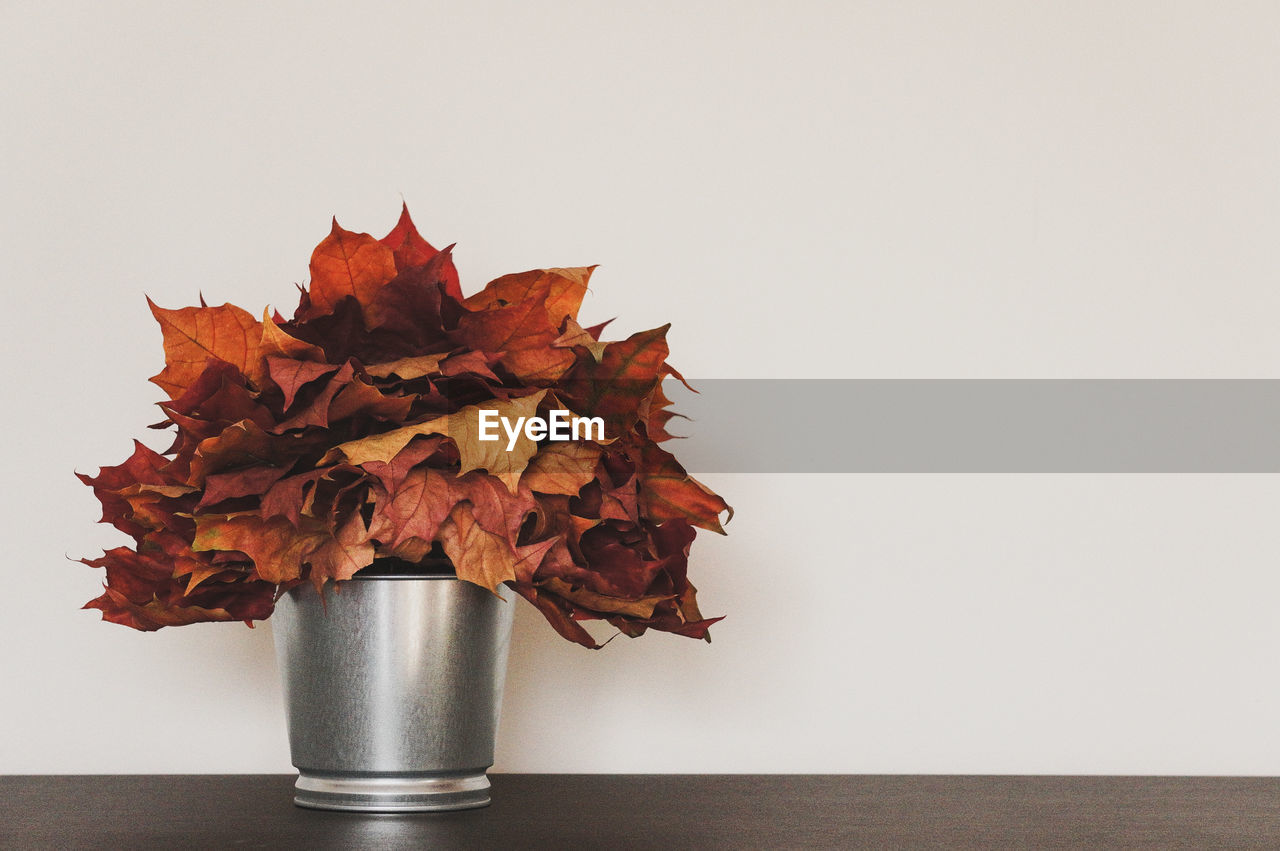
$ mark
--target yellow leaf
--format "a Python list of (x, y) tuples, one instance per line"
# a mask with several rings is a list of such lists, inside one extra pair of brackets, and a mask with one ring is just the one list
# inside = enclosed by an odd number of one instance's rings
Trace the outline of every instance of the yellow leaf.
[(283, 331), (274, 321), (269, 308), (264, 310), (262, 324), (262, 336), (260, 344), (260, 354), (262, 358), (273, 356), (323, 363), (326, 359), (323, 350), (319, 347), (296, 338)]
[(531, 459), (523, 474), (523, 484), (534, 491), (550, 494), (576, 495), (583, 486), (595, 478), (595, 471), (601, 452), (600, 447), (592, 443), (582, 442), (549, 442)]
[(439, 371), (440, 364), (448, 355), (442, 354), (403, 358), (392, 362), (371, 365), (364, 368), (369, 375), (376, 377), (385, 378), (394, 375), (404, 380), (408, 380), (434, 374)]
[(459, 578), (496, 592), (499, 584), (516, 578), (515, 569), (517, 558), (509, 542), (502, 536), (486, 530), (476, 522), (469, 502), (461, 502), (456, 505), (440, 528), (440, 543), (453, 564)]

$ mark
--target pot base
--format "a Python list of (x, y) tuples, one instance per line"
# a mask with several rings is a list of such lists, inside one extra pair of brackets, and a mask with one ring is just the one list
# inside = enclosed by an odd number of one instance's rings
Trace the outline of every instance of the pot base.
[(303, 771), (296, 782), (294, 802), (297, 806), (314, 809), (380, 813), (447, 811), (483, 807), (490, 804), (490, 783), (484, 771), (476, 775), (412, 776), (371, 776), (341, 777), (309, 775)]

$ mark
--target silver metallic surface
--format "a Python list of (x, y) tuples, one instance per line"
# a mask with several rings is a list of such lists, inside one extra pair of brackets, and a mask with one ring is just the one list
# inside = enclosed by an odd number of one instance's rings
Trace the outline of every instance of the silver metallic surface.
[(502, 597), (452, 577), (385, 576), (355, 579), (327, 589), (323, 597), (311, 586), (297, 586), (281, 598), (271, 619), (283, 684), (293, 765), (300, 770), (294, 803), (312, 808), (391, 812), (470, 808), (489, 804), (489, 782), (484, 772), (492, 764), (513, 613), (512, 591), (502, 587)]

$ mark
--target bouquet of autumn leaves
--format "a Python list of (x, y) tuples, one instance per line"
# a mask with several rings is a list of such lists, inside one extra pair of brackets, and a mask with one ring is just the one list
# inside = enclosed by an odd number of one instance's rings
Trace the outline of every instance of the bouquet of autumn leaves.
[[(261, 320), (233, 305), (151, 309), (163, 332), (166, 367), (152, 380), (168, 394), (160, 427), (176, 429), (173, 445), (161, 455), (138, 443), (125, 463), (82, 478), (103, 504), (103, 518), (135, 540), (84, 563), (106, 569), (105, 592), (87, 604), (108, 620), (145, 631), (195, 622), (266, 619), (283, 591), (307, 581), (321, 591), (382, 559), (417, 565), (447, 557), (459, 578), (495, 591), (504, 582), (538, 608), (561, 636), (591, 648), (599, 645), (579, 622), (602, 618), (630, 637), (654, 629), (703, 639), (716, 619), (701, 616), (685, 570), (696, 527), (723, 532), (718, 515), (731, 509), (661, 448), (672, 413), (662, 379), (682, 378), (667, 362), (666, 326), (613, 342), (600, 341), (603, 324), (585, 329), (576, 320), (592, 268), (537, 270), (501, 277), (464, 299), (449, 248), (436, 250), (418, 234), (405, 209), (392, 233), (380, 240), (334, 226), (310, 258), (311, 282), (291, 320), (267, 310)], [(478, 412), (483, 408), (510, 420), (560, 410), (605, 421), (604, 439), (563, 441), (479, 441)]]

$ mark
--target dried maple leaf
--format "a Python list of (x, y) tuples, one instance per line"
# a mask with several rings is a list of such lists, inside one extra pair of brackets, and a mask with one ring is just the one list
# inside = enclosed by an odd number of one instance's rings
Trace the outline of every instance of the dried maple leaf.
[(561, 336), (558, 330), (559, 322), (552, 322), (547, 302), (551, 298), (553, 278), (540, 274), (535, 277), (523, 300), (511, 303), (496, 299), (485, 307), (463, 315), (453, 336), (458, 342), (473, 349), (501, 354), (501, 363), (520, 381), (537, 386), (545, 386), (556, 381), (574, 364), (575, 358), (571, 351), (553, 344)]
[(262, 337), (258, 347), (262, 358), (277, 357), (324, 363), (325, 355), (323, 349), (287, 334), (270, 314), (269, 309), (265, 309), (262, 323)]
[(598, 340), (598, 333), (594, 336), (586, 329), (579, 325), (574, 317), (565, 317), (561, 335), (552, 342), (553, 347), (566, 347), (581, 346), (588, 350), (595, 362), (600, 363), (607, 344)]
[(573, 368), (557, 386), (557, 394), (576, 411), (585, 416), (601, 416), (606, 422), (606, 436), (613, 437), (628, 433), (641, 417), (643, 403), (671, 370), (665, 363), (669, 351), (665, 338), (669, 325), (633, 334), (626, 340), (607, 344), (599, 358), (579, 359)]
[(548, 442), (530, 459), (522, 477), (522, 483), (531, 490), (547, 494), (576, 495), (584, 485), (596, 478), (596, 467), (601, 455), (601, 448), (594, 443), (584, 441), (580, 442)]
[(336, 372), (338, 367), (326, 363), (307, 360), (299, 360), (289, 357), (269, 356), (264, 359), (272, 382), (283, 392), (283, 409), (287, 411), (293, 404), (299, 390), (310, 383), (329, 376)]
[(397, 274), (395, 256), (392, 250), (368, 234), (350, 232), (340, 227), (334, 218), (331, 233), (316, 247), (310, 262), (311, 282), (309, 293), (312, 306), (318, 313), (331, 313), (341, 299), (351, 295), (362, 305), (370, 304), (377, 292)]
[(402, 270), (425, 266), (435, 261), (439, 262), (439, 278), (448, 294), (459, 301), (463, 299), (458, 274), (449, 256), (452, 245), (442, 251), (438, 251), (422, 238), (412, 221), (405, 203), (397, 224), (389, 234), (380, 241), (392, 249), (397, 269)]
[(732, 519), (732, 508), (720, 497), (688, 474), (672, 455), (654, 444), (646, 444), (641, 451), (639, 475), (639, 497), (642, 514), (657, 522), (677, 518), (685, 520), (691, 524), (724, 534), (718, 515), (726, 511)]
[(544, 310), (551, 326), (558, 327), (567, 319), (575, 320), (588, 288), (588, 282), (596, 266), (564, 269), (543, 269), (503, 276), (487, 284), (484, 289), (462, 302), (472, 311), (486, 311), (511, 305), (539, 304)]
[(165, 369), (150, 380), (168, 392), (170, 399), (177, 399), (203, 372), (210, 358), (221, 360), (247, 374), (255, 369), (261, 340), (261, 329), (258, 322), (246, 311), (233, 305), (213, 307), (190, 307), (173, 310), (160, 308), (148, 299), (152, 314), (160, 324), (164, 335)]
[(372, 376), (382, 378), (388, 378), (394, 376), (401, 379), (408, 380), (440, 373), (440, 365), (445, 356), (441, 354), (401, 358), (388, 363), (369, 365), (365, 366), (365, 371)]
[(445, 552), (453, 563), (458, 577), (496, 592), (499, 585), (516, 579), (515, 569), (517, 558), (514, 549), (503, 536), (487, 529), (477, 522), (471, 504), (460, 501), (439, 528), (440, 541)]

